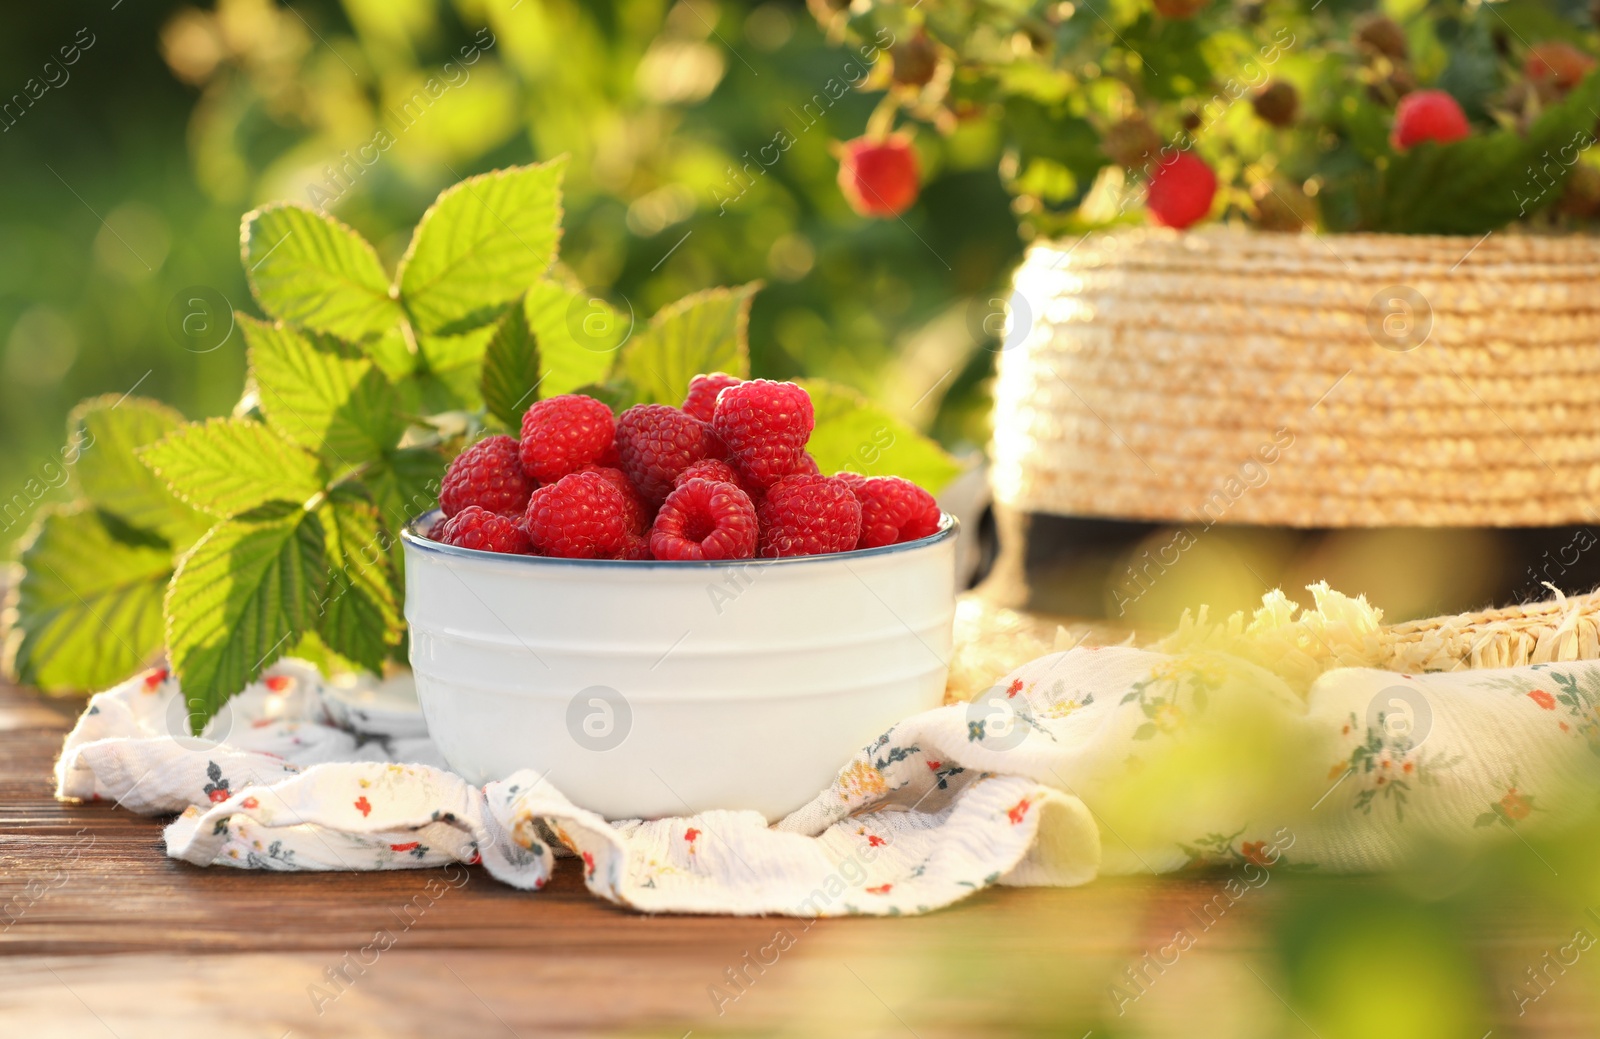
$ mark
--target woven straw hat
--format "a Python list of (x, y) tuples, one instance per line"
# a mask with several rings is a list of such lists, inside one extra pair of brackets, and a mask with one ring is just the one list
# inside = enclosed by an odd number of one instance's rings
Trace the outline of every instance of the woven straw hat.
[(1481, 239), (1431, 236), (1270, 234), (1220, 228), (1180, 234), (1156, 229), (1126, 231), (1033, 248), (1016, 276), (1011, 333), (1001, 354), (996, 391), (993, 476), (997, 501), (1024, 511), (1189, 523), (1267, 524), (1296, 527), (1441, 526), (1549, 526), (1600, 519), (1600, 239), (1491, 234)]

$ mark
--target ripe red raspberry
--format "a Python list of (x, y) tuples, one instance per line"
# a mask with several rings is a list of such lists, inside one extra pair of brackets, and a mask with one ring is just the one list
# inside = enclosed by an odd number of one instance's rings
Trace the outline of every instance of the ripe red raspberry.
[(910, 481), (897, 477), (858, 478), (847, 483), (861, 505), (862, 513), (861, 535), (856, 548), (868, 548), (895, 544), (930, 536), (938, 531), (941, 520), (940, 510), (933, 496)]
[(726, 387), (738, 385), (744, 381), (735, 376), (720, 372), (697, 375), (692, 378), (682, 410), (694, 417), (708, 423), (712, 421), (716, 399), (721, 391)]
[(654, 558), (665, 560), (703, 560), (746, 559), (754, 556), (758, 541), (757, 511), (746, 494), (733, 484), (697, 478), (684, 482), (669, 495), (657, 516), (650, 535), (650, 548)]
[(1547, 41), (1535, 45), (1529, 50), (1524, 63), (1524, 74), (1529, 80), (1552, 83), (1559, 91), (1566, 91), (1577, 85), (1595, 65), (1594, 59), (1572, 45), (1562, 41)]
[(709, 425), (675, 408), (660, 404), (643, 404), (627, 409), (618, 420), (616, 439), (622, 469), (646, 500), (659, 504), (670, 492), (677, 476), (691, 464), (709, 458), (720, 457), (723, 452)]
[(801, 467), (806, 444), (814, 426), (814, 413), (812, 403), (806, 391), (794, 383), (754, 380), (724, 390), (718, 399), (712, 428), (728, 450), (735, 465), (751, 485), (765, 489)]
[(1420, 90), (1408, 94), (1399, 101), (1390, 138), (1391, 145), (1398, 150), (1406, 149), (1424, 141), (1446, 143), (1470, 136), (1470, 127), (1462, 108), (1451, 95), (1441, 90)]
[(643, 535), (650, 525), (650, 510), (626, 475), (618, 468), (596, 465), (588, 465), (577, 471), (597, 473), (623, 493), (627, 506), (625, 514), (630, 532)]
[(1218, 186), (1215, 174), (1203, 160), (1189, 151), (1163, 152), (1154, 166), (1147, 189), (1147, 210), (1156, 224), (1182, 230), (1208, 215)]
[(440, 506), (446, 517), (454, 516), (468, 505), (475, 505), (493, 512), (521, 515), (536, 484), (524, 473), (520, 460), (518, 442), (509, 436), (495, 435), (486, 438), (467, 448), (451, 462), (443, 478), (439, 498)]
[(861, 474), (849, 471), (842, 471), (835, 474), (834, 478), (846, 484), (859, 499), (861, 490), (869, 478)]
[(631, 534), (628, 527), (627, 503), (622, 491), (602, 475), (592, 472), (568, 474), (555, 483), (540, 488), (531, 495), (526, 515), (526, 525), (534, 551), (542, 555), (565, 558), (614, 558), (627, 547)]
[(446, 535), (449, 518), (441, 516), (429, 527), (424, 536), (428, 539), (436, 542), (447, 543)]
[(848, 203), (859, 215), (884, 218), (897, 216), (915, 203), (919, 190), (919, 169), (916, 155), (909, 138), (903, 135), (892, 135), (880, 142), (861, 137), (846, 143), (842, 147), (838, 184)]
[(528, 554), (531, 550), (528, 532), (517, 519), (474, 505), (468, 505), (446, 522), (443, 536), (446, 543), (464, 548), (510, 554)]
[(615, 558), (622, 560), (642, 561), (656, 558), (651, 552), (649, 537), (630, 534), (623, 548)]
[(522, 420), (520, 454), (522, 465), (527, 474), (543, 484), (552, 483), (585, 465), (600, 461), (609, 449), (615, 434), (615, 420), (609, 408), (602, 402), (579, 394), (566, 394), (538, 401), (528, 409)]
[(689, 465), (675, 479), (675, 487), (680, 487), (689, 479), (704, 479), (716, 482), (725, 482), (740, 486), (741, 482), (739, 475), (727, 462), (719, 459), (706, 459)]
[(847, 484), (834, 478), (817, 475), (801, 474), (784, 478), (770, 489), (758, 512), (761, 529), (759, 555), (769, 558), (832, 553), (853, 550), (860, 540), (862, 511), (859, 503)]

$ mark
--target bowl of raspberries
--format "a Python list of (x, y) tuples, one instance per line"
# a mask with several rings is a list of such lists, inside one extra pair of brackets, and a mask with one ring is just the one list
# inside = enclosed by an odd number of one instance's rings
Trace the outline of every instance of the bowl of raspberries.
[(956, 525), (928, 492), (901, 477), (822, 473), (806, 447), (815, 423), (812, 403), (803, 386), (717, 374), (695, 376), (682, 407), (641, 403), (616, 414), (601, 400), (573, 393), (537, 401), (525, 412), (518, 437), (490, 435), (463, 449), (443, 475), (437, 509), (417, 519), (403, 535), (411, 661), (430, 734), (454, 769), (479, 784), (532, 768), (577, 805), (611, 819), (650, 818), (717, 809), (752, 809), (772, 821), (803, 805), (828, 786), (849, 758), (902, 718), (943, 702), (954, 614)]

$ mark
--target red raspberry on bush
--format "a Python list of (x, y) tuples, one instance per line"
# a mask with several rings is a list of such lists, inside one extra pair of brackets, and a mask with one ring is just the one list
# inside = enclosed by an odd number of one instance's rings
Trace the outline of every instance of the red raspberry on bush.
[(497, 435), (485, 438), (467, 448), (451, 462), (442, 480), (438, 503), (446, 517), (454, 516), (471, 504), (493, 512), (520, 515), (535, 485), (524, 472), (520, 459), (518, 442), (509, 436)]
[(1398, 150), (1407, 149), (1426, 140), (1445, 143), (1467, 137), (1471, 129), (1462, 108), (1451, 95), (1441, 90), (1420, 90), (1408, 94), (1399, 100), (1390, 139), (1392, 146)]
[(553, 484), (541, 487), (532, 493), (526, 513), (526, 528), (534, 550), (537, 554), (565, 558), (616, 558), (636, 536), (629, 529), (628, 504), (622, 491), (603, 475), (593, 472), (570, 473)]
[(1203, 160), (1188, 150), (1161, 154), (1152, 171), (1147, 191), (1147, 209), (1155, 222), (1163, 226), (1178, 229), (1186, 228), (1208, 215), (1218, 186), (1215, 174)]
[(1547, 41), (1535, 45), (1529, 50), (1524, 63), (1524, 74), (1528, 79), (1553, 84), (1559, 91), (1566, 91), (1577, 85), (1595, 65), (1594, 59), (1577, 48), (1563, 41)]
[(865, 548), (885, 546), (930, 536), (938, 531), (941, 519), (940, 510), (933, 496), (915, 484), (900, 477), (855, 478), (846, 482), (859, 502), (862, 510), (861, 535), (856, 547)]
[(650, 525), (650, 508), (624, 473), (615, 467), (596, 465), (582, 467), (578, 472), (592, 472), (601, 476), (622, 492), (628, 507), (624, 512), (631, 532), (643, 535)]
[(838, 184), (848, 203), (859, 215), (875, 217), (895, 217), (915, 203), (919, 190), (919, 166), (910, 139), (903, 135), (892, 135), (881, 141), (859, 138), (845, 143), (842, 147)]
[(752, 486), (764, 489), (797, 470), (806, 454), (805, 446), (814, 427), (814, 413), (812, 403), (806, 391), (794, 383), (754, 380), (724, 390), (718, 398), (712, 428), (727, 449), (734, 464)]
[(746, 559), (754, 556), (758, 542), (758, 526), (756, 510), (749, 497), (734, 484), (697, 478), (685, 481), (667, 497), (652, 526), (649, 542), (654, 558), (662, 560), (707, 560)]
[(623, 471), (646, 500), (659, 504), (669, 494), (678, 475), (693, 463), (722, 455), (723, 450), (709, 425), (675, 408), (661, 404), (641, 404), (628, 409), (618, 418), (616, 441)]
[(522, 419), (520, 457), (525, 472), (542, 484), (552, 483), (588, 464), (600, 462), (611, 448), (615, 434), (615, 420), (609, 408), (600, 400), (577, 394), (566, 394), (538, 401), (529, 408)]
[(769, 490), (758, 512), (761, 529), (758, 555), (769, 558), (835, 553), (854, 549), (861, 537), (862, 508), (848, 485), (841, 480), (818, 475), (802, 474), (783, 478)]
[(718, 372), (693, 376), (682, 410), (688, 414), (707, 423), (712, 421), (717, 397), (724, 388), (741, 384), (744, 380), (726, 373)]
[(517, 519), (474, 505), (468, 505), (447, 521), (442, 535), (445, 542), (458, 547), (509, 554), (526, 554), (532, 551), (528, 532)]

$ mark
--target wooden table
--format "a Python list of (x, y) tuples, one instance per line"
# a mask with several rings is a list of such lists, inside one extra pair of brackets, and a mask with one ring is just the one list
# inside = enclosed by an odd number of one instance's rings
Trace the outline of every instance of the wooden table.
[[(563, 861), (551, 886), (537, 895), (512, 891), (474, 867), (465, 885), (442, 896), (384, 952), (361, 956), (377, 932), (398, 929), (396, 912), (443, 870), (349, 874), (280, 874), (197, 868), (165, 857), (160, 822), (103, 804), (60, 804), (51, 797), (50, 766), (81, 701), (50, 700), (0, 684), (0, 1036), (226, 1037), (385, 1036), (723, 1035), (884, 1036), (1062, 1035), (1309, 1036), (1324, 1039), (1279, 997), (1288, 990), (1271, 951), (1273, 928), (1302, 881), (1273, 881), (1202, 933), (1193, 912), (1221, 886), (1219, 875), (1107, 880), (1077, 889), (999, 889), (923, 918), (820, 920), (640, 916), (590, 898), (570, 862)], [(1551, 945), (1572, 933), (1565, 923), (1515, 911), (1473, 926), (1473, 947), (1485, 953), (1495, 1034), (1597, 1034), (1597, 1018), (1577, 999), (1592, 988), (1593, 973), (1557, 986), (1522, 1018), (1502, 993)], [(1178, 963), (1156, 975), (1120, 1017), (1112, 983), (1131, 994), (1127, 971), (1186, 926), (1198, 937)], [(726, 976), (783, 930), (794, 940), (778, 961), (735, 988)], [(1320, 881), (1344, 891), (1378, 890), (1378, 880)], [(330, 981), (347, 962), (346, 980)]]

